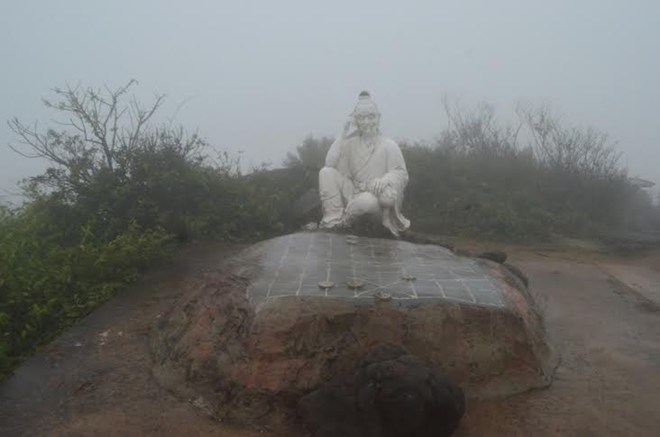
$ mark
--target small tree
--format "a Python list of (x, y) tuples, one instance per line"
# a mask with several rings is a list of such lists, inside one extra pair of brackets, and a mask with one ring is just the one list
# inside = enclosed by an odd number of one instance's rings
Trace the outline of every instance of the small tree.
[(517, 111), (520, 118), (531, 134), (533, 149), (538, 160), (549, 168), (568, 173), (574, 173), (597, 179), (620, 179), (625, 173), (619, 163), (621, 155), (610, 142), (607, 134), (593, 128), (567, 127), (562, 124), (560, 117), (553, 113), (547, 105), (536, 107), (526, 107), (519, 105)]
[(177, 235), (187, 235), (193, 220), (191, 216), (204, 204), (211, 186), (226, 194), (220, 187), (223, 172), (205, 165), (203, 151), (207, 144), (195, 134), (188, 134), (185, 129), (151, 125), (152, 118), (164, 101), (164, 96), (157, 96), (151, 105), (144, 107), (128, 92), (137, 82), (133, 80), (116, 89), (84, 87), (55, 88), (55, 100), (44, 100), (45, 105), (57, 113), (56, 122), (61, 129), (40, 130), (38, 124), (28, 125), (13, 117), (8, 124), (18, 138), (18, 143), (10, 147), (23, 156), (46, 158), (51, 166), (41, 175), (29, 178), (24, 187), (32, 208), (56, 221), (65, 242), (76, 242), (81, 228), (88, 227), (101, 239), (111, 239), (125, 231), (133, 223), (148, 229), (162, 228)]
[(109, 175), (113, 177), (125, 177), (129, 171), (130, 158), (139, 151), (152, 150), (165, 144), (186, 156), (198, 152), (203, 143), (196, 135), (187, 135), (182, 129), (160, 128), (150, 128), (149, 122), (165, 100), (163, 95), (157, 95), (153, 103), (145, 108), (133, 97), (128, 95), (129, 89), (138, 82), (132, 80), (117, 89), (85, 87), (78, 86), (54, 89), (56, 100), (43, 100), (44, 104), (58, 113), (59, 119), (56, 123), (63, 129), (57, 130), (50, 128), (42, 132), (37, 124), (27, 125), (15, 117), (8, 122), (9, 128), (18, 136), (20, 145), (9, 145), (12, 149), (21, 155), (30, 158), (45, 158), (52, 165), (44, 175), (32, 178), (29, 186), (33, 195), (42, 185), (72, 198), (102, 175)]
[(484, 155), (485, 156), (496, 156), (509, 155), (516, 152), (518, 148), (518, 138), (522, 124), (516, 126), (500, 123), (496, 120), (494, 107), (486, 103), (482, 103), (472, 110), (466, 111), (456, 102), (451, 104), (446, 95), (443, 99), (443, 105), (448, 122), (447, 128), (436, 142), (437, 146), (452, 152)]

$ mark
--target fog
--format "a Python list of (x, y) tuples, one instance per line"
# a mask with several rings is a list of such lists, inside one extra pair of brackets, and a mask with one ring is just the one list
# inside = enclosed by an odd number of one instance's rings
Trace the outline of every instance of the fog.
[(246, 167), (266, 162), (276, 166), (307, 135), (337, 135), (360, 90), (368, 89), (380, 107), (384, 133), (400, 140), (430, 140), (446, 126), (442, 95), (460, 99), (468, 105), (482, 100), (494, 104), (500, 117), (508, 118), (517, 102), (549, 103), (564, 115), (565, 121), (606, 131), (615, 140), (632, 175), (660, 182), (660, 131), (658, 125), (660, 62), (660, 4), (653, 1), (498, 1), (440, 2), (346, 1), (320, 2), (298, 1), (260, 2), (176, 1), (45, 1), (5, 2), (0, 7), (0, 187), (6, 194), (19, 179), (42, 171), (45, 163), (20, 157), (6, 146), (16, 139), (4, 122), (13, 116), (45, 126), (53, 115), (41, 103), (53, 87), (76, 84), (118, 87), (134, 77), (139, 83), (134, 92), (146, 105), (159, 93), (169, 96), (158, 116), (197, 130), (218, 149), (240, 153)]

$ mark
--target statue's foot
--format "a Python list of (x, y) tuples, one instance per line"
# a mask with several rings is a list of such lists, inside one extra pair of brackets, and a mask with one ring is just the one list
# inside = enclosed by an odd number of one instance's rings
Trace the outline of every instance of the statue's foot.
[(336, 221), (330, 222), (326, 222), (322, 221), (319, 225), (319, 229), (332, 229), (338, 226), (339, 222), (334, 222)]
[(319, 224), (315, 222), (310, 222), (305, 225), (302, 226), (302, 229), (306, 231), (314, 231), (318, 229), (319, 229)]
[(390, 217), (390, 211), (386, 208), (383, 213), (382, 225), (390, 231), (392, 235), (396, 238), (399, 238), (400, 236), (399, 232), (396, 228), (396, 227), (392, 225)]

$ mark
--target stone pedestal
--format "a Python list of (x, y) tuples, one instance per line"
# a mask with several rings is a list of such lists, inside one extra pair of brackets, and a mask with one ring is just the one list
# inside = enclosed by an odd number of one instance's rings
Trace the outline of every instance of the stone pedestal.
[(490, 261), (458, 257), (446, 248), (400, 241), (315, 232), (283, 236), (254, 245), (207, 279), (186, 301), (178, 303), (159, 325), (153, 342), (157, 360), (156, 375), (166, 385), (218, 418), (249, 422), (272, 421), (285, 416), (302, 394), (307, 393), (332, 377), (352, 372), (359, 361), (375, 346), (388, 343), (403, 347), (432, 368), (437, 368), (464, 389), (468, 398), (502, 396), (549, 384), (554, 358), (545, 340), (542, 319), (526, 287), (505, 269)]

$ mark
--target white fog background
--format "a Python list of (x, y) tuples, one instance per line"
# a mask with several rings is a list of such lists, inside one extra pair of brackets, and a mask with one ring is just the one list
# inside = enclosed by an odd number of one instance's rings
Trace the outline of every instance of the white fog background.
[(145, 105), (158, 93), (167, 94), (167, 104), (159, 111), (161, 121), (176, 116), (176, 123), (199, 133), (218, 149), (241, 154), (245, 167), (267, 162), (275, 166), (309, 134), (333, 136), (338, 133), (360, 90), (369, 89), (382, 111), (383, 132), (398, 140), (432, 140), (446, 125), (441, 96), (460, 99), (467, 107), (483, 100), (494, 105), (500, 118), (512, 117), (516, 102), (549, 103), (571, 124), (592, 126), (608, 133), (617, 144), (631, 175), (660, 182), (660, 2), (654, 1), (339, 1), (148, 1), (144, 0), (82, 1), (5, 1), (0, 1), (0, 195), (8, 199), (19, 179), (42, 172), (46, 164), (16, 155), (6, 144), (16, 140), (5, 122), (13, 116), (47, 127), (52, 114), (40, 103), (53, 87), (75, 84), (117, 87), (134, 78), (140, 81), (134, 92)]

